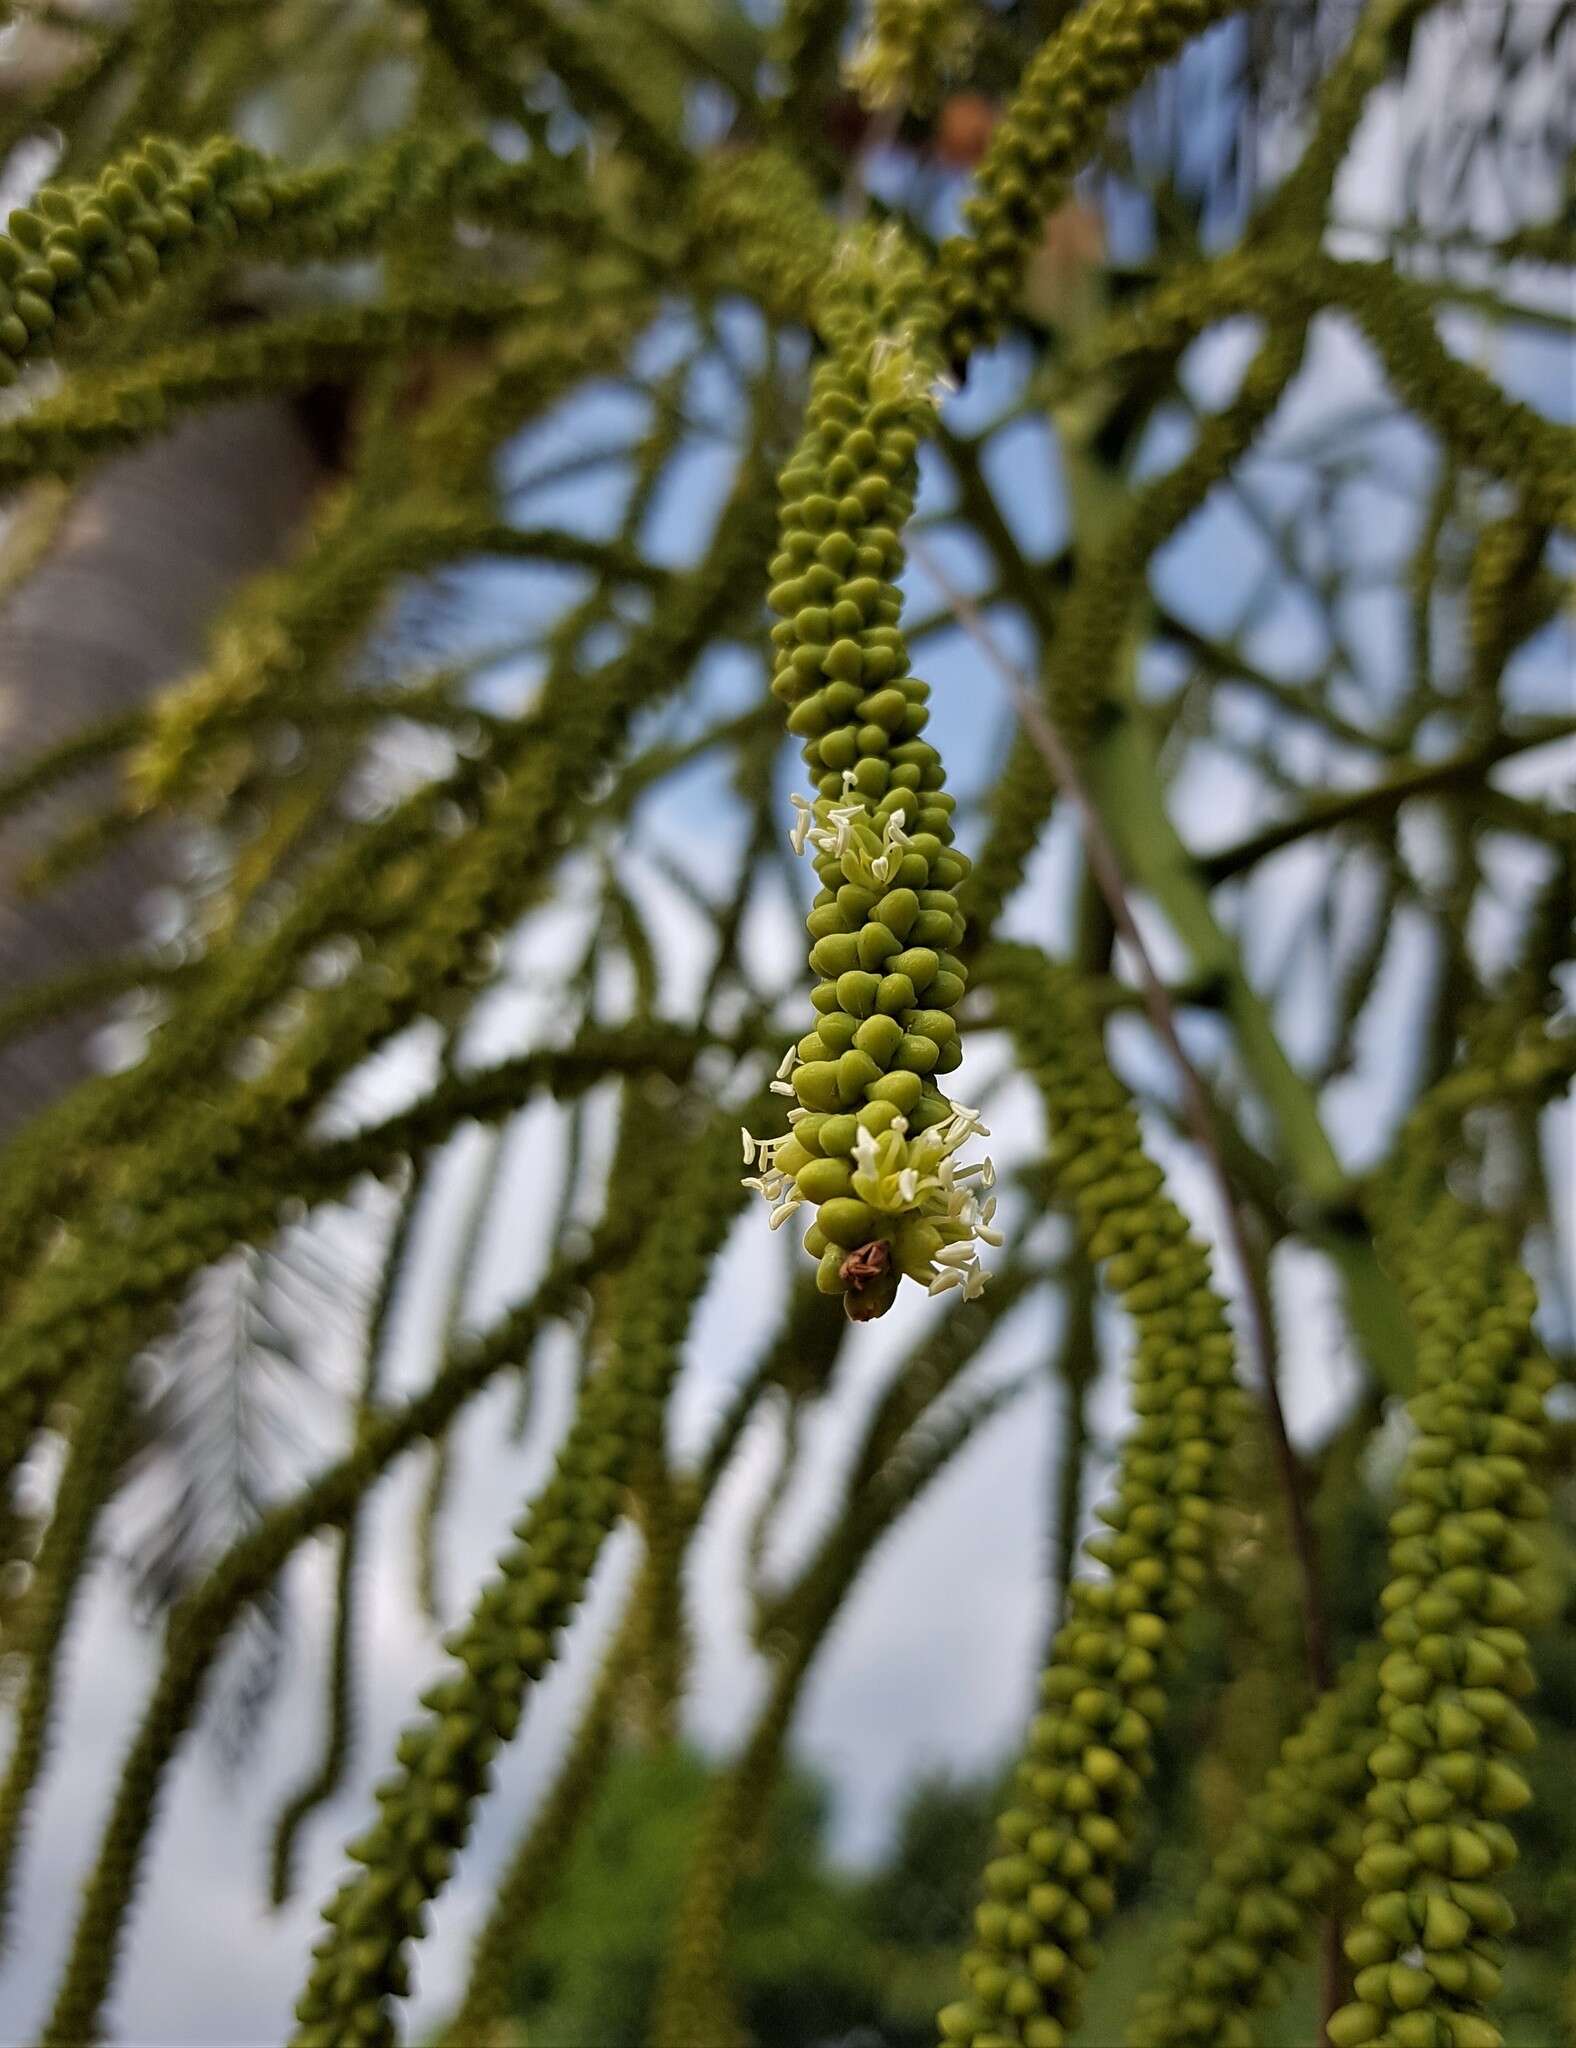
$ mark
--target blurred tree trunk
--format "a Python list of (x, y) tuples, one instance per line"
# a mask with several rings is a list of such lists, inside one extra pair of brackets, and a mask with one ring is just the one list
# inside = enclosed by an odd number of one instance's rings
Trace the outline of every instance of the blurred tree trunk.
[[(281, 555), (324, 470), (295, 406), (271, 399), (221, 409), (186, 423), (172, 435), (98, 472), (69, 504), (44, 562), (0, 603), (0, 766), (11, 769), (84, 728), (133, 709), (201, 658), (208, 624), (237, 582)], [(112, 769), (85, 775), (0, 828), (0, 997), (128, 950), (145, 934), (152, 892), (176, 875), (171, 833), (146, 829), (35, 898), (19, 892), (18, 877), (33, 854), (110, 792)], [(0, 1138), (91, 1068), (102, 1013), (89, 1005), (0, 1046)]]

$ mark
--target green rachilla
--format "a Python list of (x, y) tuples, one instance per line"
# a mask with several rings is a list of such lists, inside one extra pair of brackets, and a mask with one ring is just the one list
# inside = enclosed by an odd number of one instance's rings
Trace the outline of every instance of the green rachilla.
[(914, 507), (919, 442), (932, 417), (941, 370), (938, 307), (899, 232), (850, 231), (817, 294), (816, 321), (828, 351), (813, 381), (806, 430), (781, 479), (781, 550), (773, 562), (774, 694), (785, 703), (817, 791), (813, 800), (795, 795), (794, 850), (811, 853), (822, 886), (808, 918), (817, 1024), (787, 1052), (773, 1087), (794, 1101), (788, 1134), (759, 1140), (744, 1132), (744, 1157), (777, 1227), (805, 1202), (817, 1212), (805, 1238), (823, 1292), (841, 1295), (852, 1320), (869, 1320), (889, 1308), (904, 1274), (938, 1293), (958, 1285), (969, 1299), (983, 1286), (977, 1245), (997, 1243), (989, 1161), (958, 1167), (956, 1152), (984, 1128), (976, 1112), (951, 1101), (936, 1084), (962, 1060), (954, 1013), (967, 978), (955, 951), (965, 931), (956, 893), (969, 863), (952, 845), (952, 809), (939, 753), (923, 737), (929, 686), (911, 675), (899, 621), (900, 529)]

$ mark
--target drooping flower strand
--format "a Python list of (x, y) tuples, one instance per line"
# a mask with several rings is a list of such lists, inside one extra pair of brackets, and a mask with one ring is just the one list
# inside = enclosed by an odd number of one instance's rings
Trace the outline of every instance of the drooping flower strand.
[(524, 1828), (496, 1886), (488, 1915), (473, 1945), (468, 1976), (460, 2003), (438, 2039), (438, 2048), (471, 2048), (508, 2022), (519, 1959), (568, 1856), (580, 1826), (600, 1790), (617, 1736), (617, 1711), (626, 1683), (636, 1634), (642, 1588), (637, 1580), (602, 1660), (568, 1746), (546, 1792)]
[(804, 1244), (818, 1262), (818, 1284), (859, 1321), (886, 1311), (904, 1274), (936, 1290), (981, 1285), (976, 1244), (993, 1242), (989, 1166), (958, 1167), (953, 1156), (982, 1125), (936, 1086), (962, 1059), (953, 1012), (965, 989), (957, 890), (969, 864), (952, 846), (952, 805), (938, 752), (923, 739), (929, 686), (911, 675), (899, 621), (900, 529), (913, 507), (919, 442), (936, 400), (935, 311), (915, 257), (894, 230), (848, 236), (815, 308), (828, 353), (814, 376), (807, 431), (781, 478), (781, 549), (771, 566), (775, 695), (783, 702), (817, 788), (813, 802), (797, 797), (793, 847), (811, 854), (821, 886), (808, 919), (817, 1025), (787, 1053), (774, 1086), (794, 1103), (787, 1137), (745, 1140), (746, 1161), (760, 1169), (751, 1182), (772, 1205), (774, 1228), (806, 1203), (816, 1211)]
[(1075, 973), (1023, 947), (996, 947), (982, 965), (998, 1009), (1043, 1097), (1052, 1133), (1049, 1163), (1058, 1193), (1073, 1209), (1081, 1241), (1132, 1319), (1134, 1428), (1119, 1456), (1115, 1496), (1096, 1512), (1111, 1532), (1084, 1546), (1109, 1576), (1075, 1578), (1039, 1689), (1043, 1703), (1017, 1774), (1017, 1799), (998, 1821), (1000, 1853), (985, 1869), (985, 1900), (975, 1912), (975, 1942), (962, 1963), (967, 1995), (938, 2016), (942, 2040), (975, 2048), (1065, 2048), (1095, 1956), (1094, 1931), (1116, 1906), (1115, 1878), (1130, 1850), (1144, 1778), (1152, 1771), (1154, 1734), (1168, 1707), (1163, 1680), (1177, 1660), (1179, 1628), (1208, 1579), (1214, 1509), (1240, 1402), (1224, 1305), (1210, 1280), (1209, 1255), (1163, 1190), (1162, 1175), (1146, 1158), (1132, 1101), (1104, 1059), (1098, 1023)]
[[(296, 1843), (309, 1818), (338, 1791), (351, 1759), (355, 1739), (356, 1695), (355, 1675), (356, 1613), (363, 1517), (359, 1502), (348, 1514), (338, 1534), (333, 1632), (329, 1648), (325, 1727), (320, 1759), (279, 1808), (269, 1847), (269, 1900), (277, 1908), (292, 1894)], [(364, 1415), (378, 1399), (397, 1299), (408, 1277), (406, 1262), (429, 1183), (424, 1161), (412, 1169), (387, 1240), (376, 1289), (364, 1330), (357, 1408)]]
[(1408, 1407), (1415, 1434), (1402, 1478), (1402, 1504), (1391, 1517), (1391, 1576), (1382, 1599), (1387, 1654), (1380, 1668), (1382, 1740), (1369, 1757), (1372, 1778), (1357, 1877), (1365, 1895), (1360, 1924), (1346, 1938), (1356, 1997), (1329, 2022), (1334, 2048), (1500, 2048), (1504, 2037), (1486, 2009), (1501, 1987), (1502, 1940), (1514, 1918), (1497, 1881), (1517, 1856), (1508, 1820), (1531, 1796), (1512, 1758), (1533, 1744), (1533, 1728), (1517, 1703), (1534, 1685), (1522, 1628), (1529, 1600), (1519, 1580), (1537, 1555), (1524, 1530), (1547, 1510), (1532, 1476), (1546, 1444), (1545, 1395), (1555, 1376), (1531, 1332), (1535, 1294), (1506, 1229), (1440, 1192), (1421, 1217), (1410, 1210), (1385, 1218), (1384, 1242), (1418, 1332), (1418, 1390)]
[[(1176, 466), (1140, 489), (1114, 531), (1094, 547), (1067, 595), (1042, 682), (1048, 709), (1062, 739), (1079, 755), (1088, 746), (1102, 713), (1113, 706), (1118, 659), (1129, 638), (1141, 630), (1149, 562), (1164, 542), (1181, 529), (1254, 443), (1301, 364), (1306, 328), (1297, 321), (1274, 329), (1262, 344), (1231, 403), (1202, 423), (1196, 443)], [(1017, 888), (1053, 805), (1055, 791), (1037, 747), (1020, 733), (992, 793), (989, 831), (964, 896), (971, 927), (981, 942), (988, 939), (1009, 896)], [(1209, 324), (1210, 314), (1201, 303), (1195, 332)]]
[(949, 84), (964, 73), (979, 31), (980, 16), (969, 0), (871, 0), (866, 30), (845, 64), (845, 77), (867, 107), (874, 109), (907, 109), (923, 116), (934, 112)]
[[(189, 1188), (244, 1187), (232, 1164), (250, 1147), (254, 1158), (281, 1139), (347, 1070), (472, 963), (478, 940), (544, 886), (556, 853), (555, 825), (575, 813), (587, 783), (613, 753), (637, 710), (679, 686), (696, 651), (739, 606), (748, 577), (765, 556), (757, 451), (741, 468), (736, 495), (706, 558), (588, 688), (572, 668), (553, 681), (535, 715), (518, 727), (510, 753), (511, 772), (474, 801), (479, 815), (458, 861), (433, 826), (431, 788), (418, 793), (409, 806), (428, 821), (414, 862), (404, 863), (398, 920), (378, 951), (385, 973), (319, 992), (306, 1008), (306, 1021), (259, 1080), (233, 1081), (194, 1101), (178, 1051), (182, 1044), (198, 1073), (208, 1070), (240, 1017), (250, 1015), (259, 975), (290, 983), (299, 966), (299, 921), (320, 941), (325, 910), (365, 903), (363, 866), (352, 847), (326, 865), (326, 896), (318, 897), (310, 877), (279, 927), (252, 945), (232, 947), (202, 991), (202, 1001), (184, 1006), (138, 1067), (108, 1078), (102, 1094), (79, 1090), (85, 1118), (152, 1115), (157, 1126), (136, 1157), (150, 1212), (179, 1207)], [(106, 1264), (119, 1259), (137, 1300), (152, 1287), (168, 1299), (167, 1276), (126, 1240), (124, 1206), (101, 1184), (88, 1211), (92, 1224), (40, 1275), (26, 1315), (15, 1318), (0, 1348), (0, 1391), (36, 1405), (49, 1381), (74, 1366), (80, 1353), (61, 1349), (95, 1341), (74, 1308), (83, 1293), (100, 1292)], [(42, 1145), (33, 1166), (49, 1184), (82, 1165), (80, 1153), (54, 1159)], [(156, 1078), (171, 1069), (182, 1081), (178, 1117)], [(40, 1229), (48, 1211), (19, 1199), (18, 1222)], [(433, 880), (426, 892), (412, 886), (426, 866)]]
[(746, 2048), (726, 1974), (727, 1913), (739, 1879), (765, 1823), (803, 1688), (857, 1578), (887, 1532), (983, 1427), (1026, 1388), (1026, 1377), (944, 1406), (938, 1397), (975, 1357), (1027, 1281), (1021, 1270), (984, 1301), (958, 1304), (940, 1328), (911, 1355), (872, 1417), (847, 1482), (843, 1507), (812, 1556), (774, 1604), (767, 1651), (772, 1664), (768, 1694), (737, 1757), (712, 1790), (684, 1879), (651, 2029), (654, 2048), (684, 2048), (701, 2040), (725, 2048)]
[(130, 1385), (119, 1359), (113, 1355), (95, 1371), (83, 1375), (76, 1386), (78, 1413), (15, 1639), (4, 1644), (9, 1655), (20, 1649), (27, 1659), (17, 1692), (15, 1718), (0, 1793), (0, 1949), (5, 1940), (24, 1819), (45, 1760), (45, 1748), (56, 1706), (56, 1680), (62, 1648), (92, 1555), (94, 1537), (128, 1445)]
[(424, 1931), (426, 1903), (440, 1892), (468, 1835), (498, 1748), (513, 1738), (529, 1690), (554, 1660), (562, 1633), (578, 1609), (608, 1536), (625, 1511), (627, 1491), (659, 1449), (665, 1409), (689, 1318), (737, 1198), (726, 1141), (714, 1126), (678, 1150), (686, 1169), (654, 1211), (646, 1241), (616, 1286), (618, 1304), (607, 1361), (587, 1381), (552, 1476), (518, 1526), (518, 1540), (504, 1554), (464, 1625), (448, 1639), (452, 1670), (422, 1697), (427, 1717), (407, 1728), (397, 1748), (398, 1770), (378, 1786), (379, 1818), (349, 1850), (359, 1867), (323, 1909), (328, 1930), (314, 1947), (314, 1962), (296, 2009), (292, 2048), (345, 2048), (394, 2040), (391, 2001), (408, 1995), (410, 1946)]
[(1129, 2048), (1253, 2048), (1260, 2035), (1251, 2014), (1266, 2010), (1284, 1983), (1278, 1966), (1303, 1950), (1357, 1849), (1358, 1799), (1377, 1734), (1378, 1650), (1370, 1646), (1358, 1654), (1282, 1745), (1279, 1759), (1211, 1862), (1209, 1876), (1158, 1969), (1159, 1987), (1140, 1998), (1128, 2034)]
[(1492, 731), (1500, 682), (1506, 662), (1517, 647), (1551, 616), (1558, 599), (1552, 579), (1539, 576), (1540, 559), (1550, 534), (1547, 527), (1517, 511), (1485, 525), (1474, 548), (1468, 578), (1467, 600), (1468, 692), (1475, 703), (1477, 724)]
[(119, 1775), (96, 1855), (84, 1881), (82, 1901), (40, 2048), (75, 2048), (98, 2037), (166, 1772), (195, 1719), (212, 1672), (238, 1618), (266, 1593), (290, 1559), (312, 1535), (341, 1523), (399, 1457), (446, 1425), (458, 1410), (503, 1372), (521, 1365), (543, 1327), (578, 1310), (588, 1277), (629, 1255), (634, 1219), (623, 1210), (612, 1214), (589, 1255), (558, 1260), (529, 1299), (504, 1316), (485, 1337), (444, 1362), (422, 1393), (370, 1417), (351, 1450), (299, 1493), (281, 1502), (225, 1554), (171, 1613), (160, 1669)]
[(1046, 216), (1063, 196), (1073, 176), (1098, 145), (1108, 116), (1156, 68), (1170, 61), (1189, 38), (1233, 10), (1240, 0), (1097, 0), (1074, 11), (1032, 59), (1011, 103), (996, 126), (964, 215), (970, 231), (944, 245), (938, 277), (944, 315), (942, 346), (946, 361), (961, 365), (977, 345), (993, 343), (1016, 299), (1027, 264), (1042, 235)]
[(1486, 2008), (1499, 1991), (1503, 1941), (1515, 1917), (1497, 1881), (1517, 1856), (1506, 1822), (1531, 1796), (1512, 1758), (1534, 1746), (1533, 1727), (1517, 1704), (1534, 1686), (1522, 1624), (1531, 1607), (1523, 1578), (1538, 1556), (1527, 1529), (1548, 1511), (1535, 1477), (1546, 1464), (1551, 1428), (1545, 1401), (1555, 1375), (1532, 1330), (1535, 1290), (1517, 1259), (1519, 1230), (1511, 1219), (1469, 1207), (1461, 1193), (1465, 1118), (1489, 1103), (1549, 1100), (1576, 1068), (1576, 1035), (1548, 1031), (1552, 964), (1568, 952), (1568, 891), (1559, 876), (1537, 901), (1515, 966), (1465, 1024), (1462, 1060), (1415, 1108), (1367, 1198), (1381, 1248), (1411, 1316), (1417, 1339), (1417, 1387), (1407, 1410), (1413, 1431), (1390, 1524), (1390, 1577), (1381, 1599), (1380, 1741), (1373, 1751), (1357, 1880), (1365, 1895), (1360, 1922), (1346, 1938), (1356, 1996), (1328, 2025), (1333, 2048), (1500, 2048), (1503, 2036)]

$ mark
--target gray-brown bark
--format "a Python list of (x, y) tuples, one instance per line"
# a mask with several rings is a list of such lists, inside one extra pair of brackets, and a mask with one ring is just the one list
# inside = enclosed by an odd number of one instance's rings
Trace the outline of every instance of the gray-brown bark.
[[(0, 763), (12, 768), (84, 727), (131, 709), (200, 659), (208, 623), (236, 582), (280, 555), (322, 474), (295, 411), (282, 401), (265, 400), (221, 409), (186, 423), (172, 436), (106, 468), (76, 496), (50, 554), (0, 610)], [(170, 835), (144, 830), (105, 858), (34, 898), (18, 892), (17, 878), (36, 849), (110, 789), (109, 771), (98, 771), (23, 813), (0, 833), (0, 997), (129, 949), (146, 929), (150, 898), (173, 873)], [(103, 1010), (87, 1008), (0, 1047), (0, 1138), (91, 1067)]]

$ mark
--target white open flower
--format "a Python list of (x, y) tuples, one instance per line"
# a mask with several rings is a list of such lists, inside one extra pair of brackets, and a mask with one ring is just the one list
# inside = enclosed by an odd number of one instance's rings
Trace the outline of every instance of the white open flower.
[(881, 336), (873, 344), (870, 357), (869, 382), (872, 399), (878, 404), (905, 406), (921, 404), (938, 406), (939, 365), (930, 352), (920, 352), (913, 329), (898, 334)]
[(876, 813), (868, 800), (855, 789), (853, 770), (844, 770), (841, 802), (820, 798), (813, 803), (796, 793), (790, 798), (796, 813), (789, 837), (795, 854), (802, 854), (807, 846), (819, 855), (839, 862), (845, 881), (858, 886), (885, 889), (912, 843), (900, 813)]
[(943, 1248), (933, 1263), (934, 1276), (927, 1290), (932, 1295), (937, 1295), (955, 1287), (962, 1287), (964, 1301), (976, 1299), (984, 1290), (985, 1276), (979, 1262), (977, 1247), (968, 1240)]
[(875, 828), (875, 820), (867, 810), (862, 810), (857, 825), (840, 851), (842, 870), (847, 881), (861, 887), (885, 887), (911, 845), (911, 840), (899, 815), (891, 812), (882, 816), (879, 837)]
[(818, 853), (831, 855), (841, 861), (846, 855), (859, 825), (868, 816), (866, 805), (856, 800), (828, 807), (823, 817), (807, 829), (805, 837)]
[[(978, 1297), (986, 1282), (978, 1254), (981, 1246), (1000, 1246), (1005, 1240), (995, 1226), (994, 1167), (988, 1158), (959, 1166), (954, 1155), (972, 1136), (988, 1135), (977, 1111), (951, 1103), (943, 1120), (912, 1136), (908, 1120), (899, 1113), (879, 1131), (857, 1124), (850, 1159), (853, 1195), (890, 1222), (882, 1230), (915, 1220), (932, 1228), (937, 1246), (930, 1263), (929, 1291), (935, 1295), (960, 1286), (967, 1301)], [(781, 1150), (794, 1139), (793, 1129), (808, 1112), (798, 1107), (790, 1113), (790, 1132), (776, 1139), (757, 1139), (742, 1131), (745, 1162), (760, 1169), (744, 1182), (771, 1204), (771, 1228), (777, 1229), (804, 1201), (792, 1177), (780, 1165)], [(790, 1075), (798, 1062), (797, 1048), (788, 1049), (774, 1086), (791, 1093)]]
[(946, 1131), (952, 1144), (956, 1145), (972, 1135), (987, 1137), (991, 1134), (977, 1110), (956, 1102), (951, 1102), (949, 1119), (941, 1128)]
[(758, 1174), (744, 1178), (743, 1185), (761, 1194), (773, 1206), (769, 1225), (775, 1231), (804, 1201), (791, 1178), (778, 1163), (779, 1151), (790, 1141), (791, 1133), (775, 1138), (755, 1139), (745, 1128), (742, 1132), (745, 1163), (761, 1167)]

